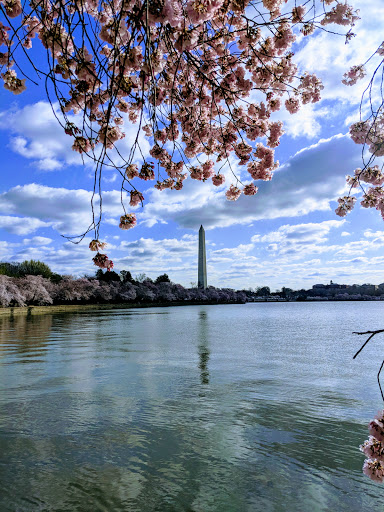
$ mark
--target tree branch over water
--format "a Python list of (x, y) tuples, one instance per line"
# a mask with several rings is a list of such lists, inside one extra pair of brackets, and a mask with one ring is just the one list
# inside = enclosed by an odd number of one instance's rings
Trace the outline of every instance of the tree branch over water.
[[(355, 354), (352, 359), (355, 359), (372, 338), (377, 334), (383, 333), (384, 329), (379, 329), (377, 330), (361, 332), (353, 332), (353, 334), (364, 335), (370, 335), (368, 338), (361, 347)], [(380, 382), (380, 374), (383, 368), (384, 364), (384, 360), (383, 360), (378, 373), (377, 376), (378, 383), (383, 401), (384, 401), (384, 396)]]

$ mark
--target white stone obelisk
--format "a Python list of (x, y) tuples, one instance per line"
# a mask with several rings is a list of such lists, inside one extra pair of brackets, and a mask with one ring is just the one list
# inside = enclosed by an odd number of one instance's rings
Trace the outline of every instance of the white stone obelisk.
[(207, 289), (207, 280), (206, 259), (205, 236), (205, 230), (201, 224), (199, 231), (199, 239), (198, 262), (198, 287), (203, 289)]

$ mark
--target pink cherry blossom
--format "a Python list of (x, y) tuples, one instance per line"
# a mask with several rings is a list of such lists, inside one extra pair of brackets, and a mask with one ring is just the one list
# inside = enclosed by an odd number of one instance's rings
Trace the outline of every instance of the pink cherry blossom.
[(292, 97), (285, 101), (285, 106), (288, 112), (291, 114), (297, 113), (300, 109), (300, 102), (298, 98), (296, 97)]
[(252, 196), (256, 194), (258, 190), (258, 186), (257, 188), (253, 183), (245, 186), (243, 190), (243, 194), (247, 196)]
[(344, 74), (344, 77), (342, 81), (343, 84), (351, 86), (355, 84), (359, 80), (360, 80), (366, 75), (366, 71), (364, 67), (365, 66), (359, 65), (361, 66), (352, 66), (349, 71)]
[(384, 446), (381, 441), (377, 440), (374, 436), (369, 436), (368, 440), (364, 442), (364, 444), (360, 446), (360, 450), (370, 459), (376, 459), (380, 461), (384, 461)]
[(72, 149), (80, 153), (86, 153), (92, 150), (94, 146), (94, 145), (91, 141), (80, 136), (81, 137), (76, 137), (72, 146)]
[(378, 55), (383, 56), (384, 56), (384, 41), (379, 47), (376, 52)]
[(376, 459), (366, 459), (363, 466), (363, 473), (373, 480), (373, 481), (381, 483), (384, 481), (384, 466), (381, 462)]
[(330, 10), (324, 17), (320, 24), (324, 26), (333, 23), (346, 26), (348, 25), (353, 26), (359, 18), (353, 10), (351, 6), (346, 3), (337, 3), (337, 5)]
[(212, 179), (213, 185), (218, 186), (222, 185), (225, 181), (225, 176), (221, 174), (218, 174), (212, 177)]
[(214, 163), (212, 160), (208, 160), (202, 165), (203, 175), (203, 179), (206, 180), (214, 176)]
[(356, 201), (356, 197), (345, 196), (343, 197), (338, 199), (338, 204), (340, 205), (336, 208), (335, 212), (338, 216), (342, 217), (346, 216), (348, 212), (350, 212), (353, 208)]
[(6, 13), (10, 18), (14, 18), (18, 16), (22, 13), (22, 6), (20, 0), (6, 0), (3, 2)]
[(136, 215), (132, 213), (133, 214), (126, 214), (120, 217), (120, 222), (119, 227), (124, 230), (127, 230), (132, 228), (136, 226), (137, 222)]
[(169, 178), (160, 182), (158, 180), (154, 187), (159, 190), (162, 190), (170, 188), (172, 189), (175, 188), (175, 184), (173, 180), (174, 179)]
[(7, 67), (9, 64), (10, 56), (9, 52), (5, 52), (7, 53), (0, 53), (0, 65), (2, 66), (6, 65)]
[(295, 7), (294, 7), (292, 11), (292, 22), (294, 23), (298, 23), (303, 21), (306, 10), (305, 6), (299, 5)]
[(141, 192), (134, 190), (133, 189), (130, 193), (130, 206), (136, 206), (144, 201), (144, 197), (141, 193)]
[(93, 251), (97, 251), (102, 250), (108, 245), (104, 242), (100, 242), (99, 240), (92, 240), (89, 245), (90, 250)]
[(241, 189), (240, 189), (232, 184), (231, 184), (225, 195), (226, 195), (226, 198), (231, 201), (235, 201), (240, 197), (241, 193)]
[(384, 441), (384, 420), (382, 414), (379, 413), (369, 424), (369, 434), (374, 437), (379, 441)]
[(4, 88), (10, 91), (16, 95), (21, 94), (26, 88), (25, 83), (27, 79), (21, 79), (17, 78), (16, 72), (11, 69), (0, 75), (4, 81)]
[(152, 163), (147, 163), (147, 162), (142, 165), (139, 175), (139, 178), (146, 181), (148, 180), (152, 180), (155, 178), (154, 169), (154, 164)]
[(110, 260), (106, 254), (97, 253), (93, 259), (92, 259), (95, 265), (101, 268), (104, 268), (108, 270), (106, 271), (110, 271), (112, 269), (114, 265), (112, 261)]
[(200, 167), (192, 166), (190, 169), (190, 176), (192, 179), (201, 181), (204, 180), (204, 173), (202, 168)]
[(139, 176), (138, 166), (135, 164), (131, 164), (129, 165), (128, 165), (125, 171), (125, 174), (128, 180), (131, 180)]

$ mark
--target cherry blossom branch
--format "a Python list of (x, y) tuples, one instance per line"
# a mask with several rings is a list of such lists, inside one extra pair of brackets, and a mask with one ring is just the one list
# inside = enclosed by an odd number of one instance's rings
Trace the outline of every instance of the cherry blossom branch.
[[(225, 163), (232, 172), (234, 181), (225, 192), (228, 200), (236, 200), (242, 194), (249, 196), (257, 193), (256, 180), (269, 181), (278, 164), (274, 159), (274, 152), (283, 133), (282, 123), (270, 120), (272, 113), (284, 108), (293, 115), (303, 104), (319, 102), (322, 84), (314, 75), (300, 75), (293, 60), (292, 46), (299, 31), (309, 37), (316, 28), (327, 31), (330, 24), (352, 27), (358, 17), (350, 5), (333, 0), (323, 0), (323, 11), (316, 11), (316, 0), (297, 1), (290, 12), (283, 12), (284, 0), (77, 0), (26, 0), (23, 5), (17, 0), (0, 0), (0, 46), (5, 45), (7, 53), (0, 53), (0, 65), (6, 69), (0, 74), (6, 89), (18, 95), (25, 90), (27, 78), (19, 79), (14, 67), (19, 68), (20, 48), (25, 54), (34, 41), (40, 42), (46, 53), (45, 69), (39, 71), (30, 59), (33, 70), (44, 75), (47, 96), (57, 119), (72, 140), (72, 148), (94, 165), (94, 185), (91, 199), (92, 223), (85, 234), (67, 238), (77, 243), (92, 229), (95, 237), (92, 247), (102, 247), (98, 239), (102, 218), (103, 168), (115, 169), (121, 177), (122, 230), (136, 225), (136, 215), (127, 211), (122, 190), (130, 193), (129, 206), (143, 205), (144, 197), (132, 180), (136, 178), (148, 181), (157, 179), (154, 188), (180, 190), (186, 177), (220, 186), (226, 180), (221, 170)], [(122, 128), (129, 123), (135, 125), (136, 137), (128, 152), (118, 144), (125, 136)], [(143, 153), (140, 142), (142, 132), (151, 144), (150, 157)], [(112, 264), (106, 255), (94, 258), (96, 264), (110, 269)], [(255, 93), (265, 100), (254, 101), (252, 97)], [(243, 165), (250, 183), (242, 177)], [(232, 165), (232, 155), (239, 167)], [(98, 197), (98, 213), (94, 211)], [(1, 14), (7, 24), (1, 23)]]

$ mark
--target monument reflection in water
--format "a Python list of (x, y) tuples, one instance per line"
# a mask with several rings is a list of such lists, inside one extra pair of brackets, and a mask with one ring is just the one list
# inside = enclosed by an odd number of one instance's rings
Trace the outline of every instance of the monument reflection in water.
[(199, 311), (198, 337), (199, 341), (198, 348), (199, 359), (200, 379), (202, 385), (209, 384), (209, 370), (208, 365), (210, 353), (209, 349), (208, 332), (208, 328), (207, 311)]

